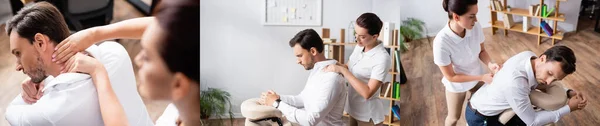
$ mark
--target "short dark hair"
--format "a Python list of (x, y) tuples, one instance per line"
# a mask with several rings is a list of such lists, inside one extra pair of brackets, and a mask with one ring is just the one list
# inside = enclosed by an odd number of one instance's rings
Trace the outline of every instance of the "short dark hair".
[(289, 42), (290, 47), (294, 47), (297, 44), (299, 44), (303, 49), (310, 50), (310, 48), (316, 48), (319, 53), (322, 53), (324, 49), (324, 46), (322, 38), (321, 38), (315, 30), (311, 29), (305, 29), (296, 34)]
[(166, 0), (161, 2), (161, 6), (159, 10), (157, 10), (157, 19), (160, 26), (165, 32), (165, 36), (158, 41), (163, 45), (159, 47), (159, 52), (162, 58), (171, 72), (181, 72), (188, 77), (197, 82), (200, 82), (200, 50), (199, 52), (200, 45), (199, 4), (199, 0)]
[(576, 67), (575, 62), (576, 64), (576, 58), (573, 51), (568, 47), (566, 46), (553, 46), (545, 51), (542, 55), (546, 55), (546, 62), (552, 61), (559, 62), (560, 62), (561, 67), (563, 72), (566, 74), (570, 74), (576, 71)]
[(446, 12), (448, 12), (448, 15), (449, 19), (452, 19), (452, 13), (454, 13), (458, 15), (463, 15), (468, 12), (469, 8), (469, 6), (474, 5), (475, 5), (479, 2), (476, 0), (443, 0), (443, 7)]
[(364, 28), (368, 30), (368, 34), (372, 35), (379, 34), (382, 28), (383, 24), (383, 23), (377, 15), (373, 13), (362, 13), (356, 20), (356, 24), (360, 27)]
[(6, 31), (9, 36), (13, 30), (20, 36), (29, 40), (32, 45), (34, 41), (34, 37), (36, 33), (40, 33), (48, 36), (50, 40), (57, 44), (59, 43), (70, 35), (70, 32), (64, 19), (62, 15), (58, 9), (50, 3), (46, 2), (38, 2), (31, 5), (26, 6), (19, 11), (11, 19), (6, 22)]

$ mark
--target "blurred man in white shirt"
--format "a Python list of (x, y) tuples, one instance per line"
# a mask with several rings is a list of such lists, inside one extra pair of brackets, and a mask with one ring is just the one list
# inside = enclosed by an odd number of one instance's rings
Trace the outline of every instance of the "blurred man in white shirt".
[(297, 95), (279, 95), (272, 91), (264, 92), (262, 98), (264, 99), (265, 105), (272, 106), (281, 111), (288, 121), (302, 125), (311, 126), (339, 126), (343, 125), (342, 118), (346, 97), (346, 93), (344, 85), (344, 79), (340, 74), (333, 72), (326, 72), (322, 69), (325, 69), (327, 65), (334, 65), (338, 62), (334, 60), (327, 60), (323, 54), (324, 46), (321, 38), (315, 30), (311, 29), (306, 29), (296, 34), (294, 38), (290, 40), (290, 47), (292, 47), (299, 64), (303, 66), (306, 70), (310, 70), (310, 74), (307, 81), (304, 89)]
[[(11, 53), (16, 56), (18, 62), (15, 70), (22, 71), (31, 78), (23, 83), (24, 91), (11, 102), (6, 111), (6, 119), (12, 125), (76, 125), (97, 126), (104, 125), (101, 115), (96, 90), (89, 75), (77, 73), (62, 73), (61, 63), (56, 63), (53, 57), (54, 47), (60, 42), (69, 36), (69, 31), (61, 14), (54, 6), (46, 2), (39, 2), (25, 7), (6, 24), (6, 30), (9, 36)], [(98, 46), (94, 45), (86, 49), (85, 53), (99, 60), (106, 67), (112, 86), (124, 108), (130, 125), (142, 126), (153, 125), (141, 98), (138, 94), (132, 64), (126, 50), (119, 43), (109, 42)]]

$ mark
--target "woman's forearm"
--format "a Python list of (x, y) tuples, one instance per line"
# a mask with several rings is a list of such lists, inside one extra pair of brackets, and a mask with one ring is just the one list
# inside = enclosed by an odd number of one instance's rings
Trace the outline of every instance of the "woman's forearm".
[(156, 20), (155, 17), (144, 17), (140, 18), (137, 18), (126, 20), (112, 24), (108, 25), (90, 28), (93, 32), (94, 41), (92, 42), (99, 42), (104, 40), (113, 39), (140, 39), (142, 36), (146, 28), (152, 23)]
[[(380, 83), (382, 82), (379, 82), (379, 84), (368, 84), (362, 81), (357, 78), (347, 69), (342, 69), (341, 72), (344, 76), (348, 82), (363, 98), (367, 99), (374, 95), (377, 90), (381, 84)], [(372, 85), (374, 86), (371, 86)]]
[(482, 62), (487, 66), (491, 61), (491, 59), (489, 55), (486, 50), (485, 50), (483, 46), (482, 45), (482, 50), (479, 54), (479, 57)]
[(462, 82), (479, 81), (483, 81), (482, 76), (465, 75), (463, 74), (454, 74), (456, 75), (446, 77), (447, 80), (451, 82), (462, 83)]
[(117, 97), (111, 86), (107, 73), (104, 69), (104, 67), (98, 67), (96, 72), (91, 75), (92, 79), (96, 86), (101, 113), (105, 125), (112, 126), (124, 126), (128, 125), (128, 121), (123, 108), (119, 102)]

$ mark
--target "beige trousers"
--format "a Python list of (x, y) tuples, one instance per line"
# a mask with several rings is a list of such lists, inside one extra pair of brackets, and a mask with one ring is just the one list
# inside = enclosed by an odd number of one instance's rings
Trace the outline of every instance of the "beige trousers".
[[(467, 98), (468, 100), (471, 95), (467, 96), (467, 92), (462, 92), (458, 93), (454, 92), (450, 92), (446, 91), (445, 96), (446, 94), (446, 101), (447, 105), (448, 113), (445, 120), (445, 126), (455, 126), (463, 111), (463, 106), (464, 108), (466, 100)], [(485, 83), (481, 82), (480, 81), (477, 85), (468, 91), (470, 95), (474, 93)]]

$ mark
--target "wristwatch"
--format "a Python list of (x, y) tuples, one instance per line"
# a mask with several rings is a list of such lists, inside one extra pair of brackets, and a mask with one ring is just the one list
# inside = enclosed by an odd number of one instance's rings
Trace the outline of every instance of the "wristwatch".
[(273, 107), (278, 108), (281, 101), (281, 99), (276, 99), (276, 100), (272, 105)]
[(567, 96), (570, 100), (571, 96), (569, 95), (570, 93), (570, 92), (574, 91), (572, 89), (568, 89), (566, 93), (567, 93)]

